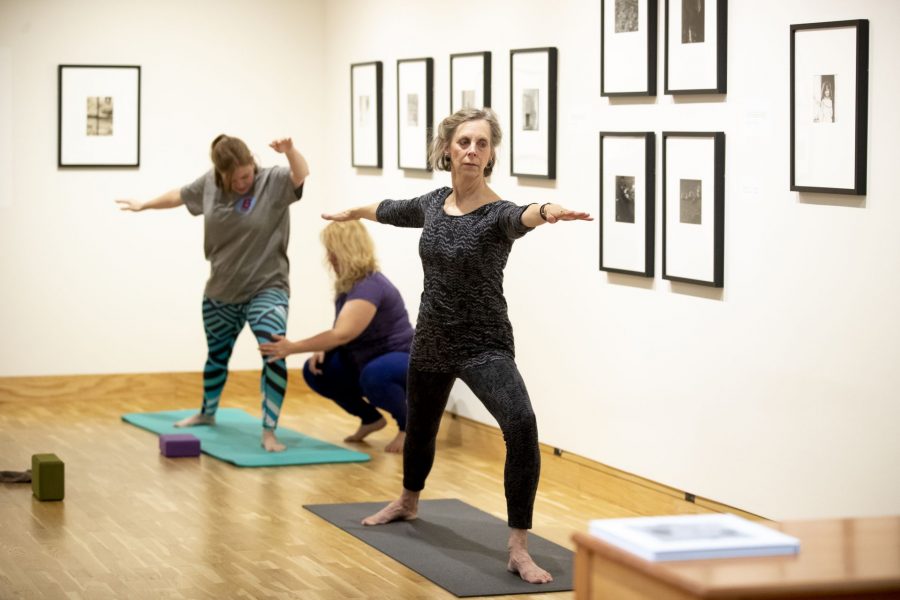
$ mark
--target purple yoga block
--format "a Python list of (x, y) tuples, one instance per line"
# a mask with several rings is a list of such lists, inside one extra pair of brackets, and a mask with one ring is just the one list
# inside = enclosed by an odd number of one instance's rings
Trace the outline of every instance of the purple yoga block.
[(159, 446), (161, 454), (167, 457), (183, 457), (198, 456), (200, 453), (200, 440), (192, 434), (163, 434), (159, 436)]

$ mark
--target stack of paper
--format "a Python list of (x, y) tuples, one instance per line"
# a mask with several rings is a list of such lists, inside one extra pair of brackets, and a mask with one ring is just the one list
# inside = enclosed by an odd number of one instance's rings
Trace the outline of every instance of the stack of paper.
[(592, 520), (590, 524), (590, 534), (650, 561), (663, 561), (794, 554), (799, 551), (799, 540), (766, 526), (732, 514), (704, 514)]

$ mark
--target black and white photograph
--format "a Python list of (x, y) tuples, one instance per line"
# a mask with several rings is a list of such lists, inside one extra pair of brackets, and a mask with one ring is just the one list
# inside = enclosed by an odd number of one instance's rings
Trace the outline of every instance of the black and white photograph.
[(419, 95), (415, 93), (407, 94), (407, 117), (406, 122), (407, 126), (417, 128), (419, 125), (419, 110), (420, 104)]
[(665, 0), (665, 49), (664, 86), (665, 94), (724, 94), (727, 90), (727, 18), (728, 0)]
[(790, 57), (791, 71), (790, 102), (790, 187), (791, 191), (859, 195), (866, 194), (868, 89), (868, 20), (854, 20), (791, 25)]
[(633, 32), (638, 31), (639, 27), (638, 4), (638, 0), (614, 0), (615, 10), (615, 33)]
[(59, 65), (58, 74), (59, 95), (58, 116), (58, 167), (139, 167), (140, 139), (140, 66)]
[(657, 83), (657, 30), (658, 0), (601, 0), (601, 96), (655, 96)]
[(383, 123), (382, 102), (383, 84), (382, 61), (351, 64), (351, 128), (352, 166), (357, 167), (382, 168), (383, 161), (382, 150), (382, 129)]
[(113, 98), (110, 96), (89, 96), (87, 99), (87, 129), (86, 134), (89, 136), (111, 136), (113, 133)]
[(428, 146), (431, 142), (433, 119), (433, 58), (418, 58), (397, 60), (397, 142), (398, 169), (427, 171), (431, 168), (428, 159)]
[(599, 212), (600, 242), (600, 270), (611, 272), (650, 277), (654, 276), (655, 230), (655, 134), (651, 132), (601, 132), (599, 140), (600, 146), (600, 208)]
[(451, 114), (463, 108), (482, 108), (491, 106), (491, 51), (450, 54), (450, 98)]
[(634, 223), (635, 219), (635, 205), (634, 201), (635, 187), (635, 176), (616, 175), (615, 180), (616, 200), (615, 221), (623, 223)]
[(539, 109), (540, 101), (538, 89), (524, 89), (522, 96), (522, 129), (526, 131), (539, 131)]
[(532, 48), (510, 50), (510, 173), (514, 176), (556, 179), (556, 130), (557, 58), (558, 52), (556, 48)]
[(700, 43), (705, 41), (705, 0), (682, 0), (682, 33), (681, 40), (683, 44)]
[(700, 225), (702, 216), (702, 180), (696, 179), (680, 179), (680, 200), (679, 219), (680, 223)]
[(835, 123), (835, 78), (833, 74), (827, 75), (813, 76), (812, 92), (814, 107), (814, 122), (819, 123)]
[(663, 278), (673, 281), (716, 287), (724, 287), (724, 231), (725, 191), (724, 186), (725, 134), (721, 132), (663, 132), (662, 155), (663, 261)]

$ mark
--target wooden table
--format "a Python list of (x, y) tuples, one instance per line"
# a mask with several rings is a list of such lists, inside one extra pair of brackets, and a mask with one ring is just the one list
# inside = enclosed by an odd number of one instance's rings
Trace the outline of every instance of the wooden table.
[(769, 600), (822, 598), (848, 600), (873, 600), (900, 599), (900, 516), (893, 517), (797, 521), (771, 525), (802, 540), (798, 555), (667, 562), (649, 562), (585, 533), (576, 533), (573, 537), (577, 549), (575, 561), (575, 597), (579, 600), (686, 600), (699, 598), (740, 600), (763, 599)]

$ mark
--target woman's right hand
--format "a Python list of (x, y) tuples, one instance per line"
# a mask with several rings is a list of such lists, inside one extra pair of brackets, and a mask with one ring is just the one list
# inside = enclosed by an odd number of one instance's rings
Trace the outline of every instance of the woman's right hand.
[(138, 212), (144, 209), (143, 203), (133, 199), (116, 199), (114, 203), (118, 204), (121, 210), (126, 211)]
[(316, 375), (322, 375), (321, 365), (324, 361), (325, 353), (326, 352), (320, 351), (315, 353), (308, 359), (307, 363), (311, 372)]

